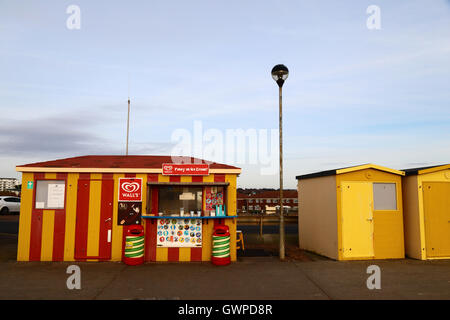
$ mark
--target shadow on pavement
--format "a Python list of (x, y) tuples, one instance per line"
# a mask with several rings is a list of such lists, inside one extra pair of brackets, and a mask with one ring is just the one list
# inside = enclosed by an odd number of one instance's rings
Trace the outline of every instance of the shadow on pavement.
[(17, 259), (17, 235), (15, 234), (10, 234), (0, 233), (0, 262), (16, 261)]

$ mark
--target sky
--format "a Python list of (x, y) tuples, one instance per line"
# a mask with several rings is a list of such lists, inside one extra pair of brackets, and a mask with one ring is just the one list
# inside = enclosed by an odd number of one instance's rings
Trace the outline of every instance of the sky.
[[(82, 155), (103, 154), (125, 154), (128, 94), (131, 100), (129, 154), (169, 155), (177, 144), (172, 137), (176, 129), (194, 133), (195, 124), (201, 123), (203, 132), (214, 132), (225, 135), (226, 130), (251, 130), (270, 132), (278, 129), (278, 87), (269, 74), (273, 66), (282, 63), (289, 68), (289, 76), (283, 87), (283, 128), (284, 188), (296, 188), (296, 175), (360, 164), (372, 163), (396, 169), (450, 163), (450, 0), (350, 1), (233, 1), (62, 1), (0, 0), (0, 177), (21, 177), (15, 170), (16, 165)], [(279, 184), (278, 167), (269, 174), (262, 172), (263, 162), (261, 158), (257, 163), (226, 163), (243, 168), (237, 186), (278, 188)], [(80, 29), (69, 29), (66, 22), (73, 14), (66, 9), (74, 4), (80, 8)], [(368, 29), (367, 20), (373, 15), (366, 10), (372, 4), (379, 8), (379, 29)], [(229, 152), (250, 156), (252, 148), (242, 147)], [(278, 160), (278, 142), (275, 138), (271, 151)]]

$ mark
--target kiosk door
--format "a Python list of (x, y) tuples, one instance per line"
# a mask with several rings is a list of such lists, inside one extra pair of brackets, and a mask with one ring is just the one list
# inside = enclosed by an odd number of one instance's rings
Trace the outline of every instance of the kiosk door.
[(111, 255), (112, 216), (113, 208), (113, 200), (114, 180), (78, 180), (77, 203), (75, 241), (75, 260), (97, 259), (102, 260), (111, 260)]

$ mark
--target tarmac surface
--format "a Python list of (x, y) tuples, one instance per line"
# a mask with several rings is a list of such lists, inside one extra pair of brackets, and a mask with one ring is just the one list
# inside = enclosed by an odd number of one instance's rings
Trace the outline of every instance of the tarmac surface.
[[(282, 262), (276, 257), (239, 257), (237, 262), (230, 265), (221, 267), (206, 263), (149, 263), (138, 266), (128, 266), (122, 263), (98, 262), (18, 262), (14, 261), (17, 236), (1, 234), (0, 239), (0, 299), (131, 299), (154, 300), (180, 299), (201, 300), (254, 299), (258, 300), (271, 299), (280, 300), (303, 299), (309, 300), (324, 299), (450, 299), (450, 261), (420, 261), (408, 259), (400, 260), (339, 262), (309, 254), (307, 261), (290, 260)], [(81, 289), (69, 290), (65, 284), (70, 274), (66, 273), (68, 266), (73, 264), (79, 266), (81, 271)], [(368, 278), (367, 267), (374, 264), (381, 268), (381, 289), (368, 290), (366, 283)]]
[[(420, 261), (411, 259), (395, 260), (338, 262), (299, 250), (292, 245), (293, 237), (287, 248), (288, 260), (281, 262), (273, 251), (277, 238), (266, 234), (263, 239), (255, 235), (247, 237), (246, 251), (259, 250), (268, 253), (264, 256), (247, 256), (240, 254), (237, 262), (227, 266), (215, 266), (210, 263), (148, 263), (138, 266), (128, 266), (122, 263), (102, 262), (16, 262), (17, 234), (2, 232), (0, 236), (0, 300), (9, 299), (47, 299), (66, 300), (70, 299), (107, 300), (111, 299), (128, 300), (214, 300), (243, 299), (262, 300), (271, 299), (278, 300), (379, 299), (450, 299), (450, 260)], [(69, 276), (66, 269), (71, 265), (78, 265), (81, 271), (81, 289), (68, 289), (66, 283)], [(367, 267), (371, 265), (378, 265), (381, 271), (381, 289), (368, 289), (367, 284), (368, 275)], [(258, 247), (256, 240), (264, 244)]]

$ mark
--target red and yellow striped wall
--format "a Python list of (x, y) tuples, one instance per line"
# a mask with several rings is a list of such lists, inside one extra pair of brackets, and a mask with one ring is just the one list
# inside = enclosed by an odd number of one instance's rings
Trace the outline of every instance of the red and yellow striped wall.
[[(220, 174), (216, 173), (205, 176), (165, 176), (155, 173), (148, 174), (114, 173), (41, 173), (23, 172), (22, 179), (22, 192), (17, 259), (19, 261), (121, 261), (123, 257), (123, 226), (118, 225), (118, 201), (117, 197), (118, 179), (122, 177), (134, 177), (143, 179), (143, 212), (147, 212), (147, 182), (228, 182), (226, 203), (229, 213), (234, 215), (236, 211), (236, 174)], [(157, 219), (146, 219), (142, 218), (145, 235), (145, 261), (170, 262), (207, 261), (211, 260), (211, 242), (214, 223), (220, 223), (218, 219), (203, 219), (203, 246), (199, 248), (178, 248), (156, 247), (156, 233)], [(66, 180), (65, 209), (51, 210), (36, 209), (34, 205), (36, 180)], [(231, 237), (231, 260), (236, 262), (236, 218), (227, 218), (220, 221), (229, 226)], [(26, 189), (28, 181), (33, 181), (33, 189)], [(110, 229), (110, 237), (107, 236)]]

